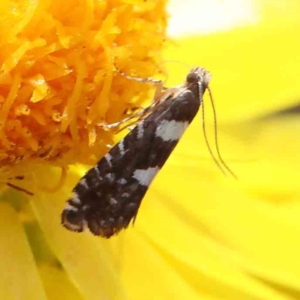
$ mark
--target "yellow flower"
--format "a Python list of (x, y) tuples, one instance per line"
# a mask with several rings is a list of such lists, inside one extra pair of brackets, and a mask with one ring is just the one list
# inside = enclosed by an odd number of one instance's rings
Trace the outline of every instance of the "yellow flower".
[(89, 164), (106, 151), (106, 145), (112, 142), (112, 133), (104, 133), (97, 124), (119, 120), (127, 109), (140, 103), (150, 86), (129, 81), (117, 73), (118, 69), (129, 74), (135, 72), (147, 77), (155, 71), (161, 71), (161, 58), (158, 54), (163, 44), (166, 19), (164, 8), (164, 0), (145, 3), (139, 0), (133, 1), (80, 1), (72, 0), (64, 1), (63, 6), (60, 1), (33, 1), (29, 0), (11, 1), (7, 0), (0, 3), (1, 19), (1, 56), (0, 91), (0, 159), (2, 170), (6, 178), (22, 175), (26, 178), (33, 177), (27, 164), (40, 164), (46, 162), (58, 166), (65, 167), (76, 162)]
[[(161, 51), (165, 37), (166, 18), (165, 0), (150, 1), (134, 0), (80, 1), (75, 0), (59, 1), (6, 0), (0, 2), (0, 121), (0, 145), (1, 181), (3, 189), (7, 183), (35, 193), (33, 198), (6, 188), (1, 195), (1, 278), (0, 299), (124, 299), (121, 281), (111, 258), (112, 253), (108, 246), (89, 235), (75, 236), (60, 226), (60, 213), (71, 190), (78, 178), (80, 170), (74, 168), (67, 172), (68, 166), (78, 163), (93, 163), (107, 151), (107, 145), (113, 142), (113, 133), (102, 130), (99, 124), (113, 122), (122, 118), (128, 109), (138, 106), (144, 99), (152, 86), (129, 80), (119, 74), (118, 69), (130, 75), (146, 77), (163, 71)], [(46, 191), (57, 191), (51, 194)]]
[[(183, 22), (177, 19), (176, 31), (184, 32), (184, 26), (190, 21), (193, 35), (201, 30), (196, 25), (204, 19), (206, 34), (176, 40), (165, 53), (165, 59), (206, 67), (213, 75), (211, 84), (218, 113), (218, 129), (222, 154), (239, 178), (237, 182), (223, 176), (214, 165), (201, 138), (201, 118), (196, 118), (144, 199), (135, 225), (111, 240), (104, 240), (87, 233), (77, 234), (65, 230), (59, 223), (60, 214), (72, 188), (85, 168), (71, 169), (61, 189), (52, 194), (38, 191), (33, 198), (8, 190), (1, 196), (1, 256), (0, 299), (231, 299), (296, 299), (300, 297), (298, 288), (299, 268), (298, 264), (300, 213), (297, 163), (299, 159), (297, 115), (282, 112), (286, 108), (296, 106), (300, 91), (297, 82), (299, 75), (299, 1), (290, 0), (281, 5), (266, 1), (215, 1), (195, 1)], [(72, 98), (61, 97), (64, 102), (58, 107), (67, 108), (70, 103), (77, 111), (70, 120), (77, 124), (73, 129), (80, 128), (80, 143), (76, 139), (76, 131), (60, 131), (64, 145), (56, 156), (37, 158), (29, 146), (21, 144), (26, 153), (20, 167), (14, 160), (20, 153), (3, 150), (3, 159), (14, 171), (3, 178), (24, 174), (28, 177), (33, 170), (40, 187), (54, 186), (60, 176), (55, 168), (44, 168), (45, 160), (62, 167), (75, 162), (94, 162), (92, 155), (99, 157), (113, 137), (108, 133), (98, 132), (95, 124), (104, 120), (110, 122), (121, 118), (133, 95), (145, 93), (148, 87), (118, 77), (116, 99), (107, 103), (105, 97), (98, 103), (103, 111), (79, 117), (82, 107)], [(159, 49), (164, 25), (163, 3), (158, 1), (139, 1), (148, 13), (137, 13), (148, 30), (137, 29), (138, 38), (131, 38), (126, 32), (124, 44), (133, 42), (137, 46), (128, 48), (136, 54), (129, 59), (126, 55), (127, 47), (116, 53), (102, 53), (100, 61), (92, 65), (95, 73), (101, 69), (101, 61), (112, 72), (114, 65), (130, 74), (149, 77), (161, 59), (152, 53), (153, 49)], [(8, 31), (12, 28), (26, 28), (33, 23), (36, 29), (53, 31), (52, 19), (42, 18), (46, 24), (41, 24), (36, 18), (53, 6), (50, 14), (69, 15), (68, 21), (54, 37), (63, 37), (59, 44), (74, 36), (75, 41), (89, 38), (89, 34), (76, 35), (72, 21), (80, 23), (83, 28), (89, 28), (90, 15), (96, 20), (96, 6), (89, 10), (95, 2), (104, 10), (109, 3), (122, 1), (97, 2), (89, 1), (74, 4), (74, 0), (66, 3), (63, 10), (59, 1), (44, 2), (33, 9), (35, 1), (22, 2), (28, 18), (4, 21), (7, 27), (0, 36), (24, 38)], [(188, 71), (178, 64), (168, 63), (168, 86), (180, 84)], [(23, 141), (23, 130), (2, 134), (3, 139), (20, 134), (18, 141)], [(205, 102), (207, 127), (212, 127), (209, 104)], [(113, 38), (117, 30), (110, 21), (106, 28), (111, 34), (103, 36)], [(9, 77), (4, 79), (17, 89), (19, 77)], [(49, 93), (31, 83), (38, 97)], [(10, 7), (8, 3), (4, 11), (9, 7), (13, 14), (20, 17), (19, 9)], [(143, 49), (140, 40), (144, 38), (151, 45)], [(187, 6), (185, 1), (177, 13), (180, 17)], [(129, 14), (125, 8), (123, 22), (130, 22)], [(82, 89), (89, 91), (90, 84), (82, 81)], [(99, 85), (108, 93), (109, 88), (100, 80)], [(123, 0), (128, 7), (137, 2)], [(33, 95), (33, 90), (25, 90), (24, 95)], [(104, 60), (110, 57), (119, 57), (118, 61)], [(73, 61), (73, 55), (61, 58)], [(52, 112), (51, 107), (46, 106), (44, 112)], [(80, 43), (69, 49), (78, 50)], [(19, 118), (9, 115), (11, 122)], [(78, 4), (85, 2), (85, 10)], [(8, 49), (5, 53), (19, 53)], [(61, 67), (62, 60), (55, 63)], [(129, 84), (133, 86), (124, 91)]]
[[(221, 10), (225, 17), (251, 3), (250, 24), (244, 19), (229, 30), (222, 27), (219, 31), (212, 25), (214, 33), (180, 39), (176, 53), (166, 52), (170, 60), (180, 60), (191, 65), (202, 65), (212, 72), (211, 86), (218, 111), (218, 129), (222, 154), (238, 176), (238, 182), (223, 177), (209, 160), (205, 144), (200, 142), (201, 120), (194, 121), (145, 199), (136, 226), (169, 268), (171, 276), (156, 276), (156, 280), (165, 288), (172, 275), (178, 275), (172, 282), (173, 290), (168, 289), (169, 295), (173, 292), (180, 299), (300, 299), (298, 280), (300, 273), (298, 264), (300, 216), (299, 187), (299, 118), (296, 113), (299, 100), (300, 88), (298, 83), (300, 64), (299, 57), (300, 43), (298, 37), (300, 22), (298, 17), (299, 1), (286, 1), (281, 5), (266, 1), (224, 1), (215, 14)], [(215, 15), (209, 15), (204, 5), (193, 9), (212, 23)], [(295, 106), (294, 114), (283, 112)], [(205, 101), (207, 114), (210, 115), (209, 103)], [(169, 74), (175, 74), (172, 70), (170, 65)], [(221, 22), (220, 18), (215, 18), (216, 23)]]

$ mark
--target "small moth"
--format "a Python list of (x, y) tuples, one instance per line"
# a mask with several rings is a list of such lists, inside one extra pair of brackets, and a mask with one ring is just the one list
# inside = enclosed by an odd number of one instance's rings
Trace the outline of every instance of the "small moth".
[[(118, 143), (92, 168), (84, 175), (73, 190), (73, 194), (62, 213), (62, 225), (72, 231), (81, 232), (87, 227), (93, 234), (108, 238), (118, 233), (123, 229), (127, 228), (130, 222), (135, 220), (142, 200), (152, 181), (163, 166), (184, 132), (196, 115), (203, 100), (203, 95), (210, 81), (210, 73), (203, 68), (194, 67), (187, 76), (184, 84), (164, 91), (159, 99), (133, 117), (138, 117), (137, 125)], [(115, 123), (112, 127), (122, 124), (133, 118), (129, 117), (119, 123)]]

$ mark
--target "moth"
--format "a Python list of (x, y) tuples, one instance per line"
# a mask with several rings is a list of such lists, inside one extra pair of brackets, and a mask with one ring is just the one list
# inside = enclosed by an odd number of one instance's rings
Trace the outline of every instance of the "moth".
[[(186, 77), (184, 84), (164, 91), (158, 100), (135, 115), (138, 119), (136, 126), (118, 143), (92, 168), (83, 176), (73, 190), (72, 196), (68, 201), (61, 218), (62, 225), (72, 231), (81, 232), (87, 227), (93, 234), (107, 238), (116, 235), (123, 229), (127, 228), (130, 223), (135, 221), (142, 200), (154, 178), (166, 162), (183, 134), (196, 115), (203, 100), (203, 95), (210, 81), (210, 73), (203, 68), (194, 67)], [(111, 126), (120, 125), (128, 121), (133, 117), (129, 117), (124, 120)]]

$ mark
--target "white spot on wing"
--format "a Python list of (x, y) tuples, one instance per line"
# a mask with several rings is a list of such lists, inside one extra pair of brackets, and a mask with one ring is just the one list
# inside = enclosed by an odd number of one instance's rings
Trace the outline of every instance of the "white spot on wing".
[(82, 206), (81, 210), (82, 208), (82, 211), (85, 211), (89, 209), (90, 207), (90, 205), (86, 205)]
[(109, 204), (111, 205), (115, 205), (119, 202), (114, 198), (110, 198), (109, 200)]
[(81, 204), (81, 201), (77, 193), (73, 193), (71, 200), (70, 198), (70, 202), (71, 202), (78, 205)]
[(68, 229), (74, 231), (83, 231), (87, 228), (87, 224), (86, 220), (82, 220), (77, 224), (69, 222), (66, 218), (63, 221), (63, 225)]
[(142, 122), (138, 124), (137, 129), (137, 137), (138, 139), (142, 139), (144, 134), (144, 126), (143, 122)]
[(115, 179), (115, 175), (113, 173), (109, 173), (105, 175), (105, 177), (109, 182), (113, 182)]
[(81, 224), (73, 224), (69, 222), (65, 221), (63, 224), (64, 226), (70, 230), (75, 231), (80, 231), (85, 229), (87, 224), (86, 223), (84, 220)]
[(118, 184), (123, 185), (127, 184), (127, 180), (123, 178), (121, 178), (117, 180)]
[(112, 157), (108, 152), (105, 156), (105, 158), (109, 166), (112, 167), (112, 162), (111, 164)]
[(67, 203), (65, 207), (65, 210), (70, 211), (74, 211), (74, 212), (78, 211), (78, 208), (68, 203)]
[(124, 145), (124, 141), (122, 140), (121, 140), (118, 145), (120, 152), (121, 155), (124, 155), (125, 153)]
[(159, 171), (159, 167), (155, 167), (153, 168), (149, 168), (145, 170), (143, 169), (139, 169), (135, 170), (134, 175), (133, 173), (133, 178), (135, 178), (139, 183), (140, 184), (144, 186), (149, 186), (149, 185), (158, 171)]
[(169, 120), (165, 120), (161, 121), (156, 130), (156, 136), (159, 137), (164, 141), (177, 141), (182, 135), (187, 127), (188, 127), (189, 123), (188, 121), (177, 121), (173, 120), (167, 121)]
[(98, 168), (98, 166), (97, 164), (94, 168), (95, 172), (96, 172), (98, 177), (100, 176), (100, 172)]
[(87, 189), (89, 189), (88, 185), (85, 178), (83, 178), (82, 180), (81, 178), (80, 184), (86, 188)]

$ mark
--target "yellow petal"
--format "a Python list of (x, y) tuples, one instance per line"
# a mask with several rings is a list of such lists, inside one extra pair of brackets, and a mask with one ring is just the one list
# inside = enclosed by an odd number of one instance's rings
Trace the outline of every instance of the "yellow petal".
[[(300, 75), (300, 61), (299, 57), (300, 45), (298, 34), (300, 27), (300, 19), (293, 17), (298, 2), (289, 1), (281, 15), (279, 14), (280, 10), (274, 8), (265, 1), (261, 1), (258, 5), (263, 7), (265, 15), (258, 14), (257, 18), (263, 18), (253, 24), (234, 27), (229, 31), (221, 31), (211, 34), (186, 37), (169, 46), (165, 53), (167, 60), (188, 64), (192, 66), (197, 65), (206, 67), (212, 74), (211, 86), (218, 111), (219, 122), (226, 121), (240, 121), (261, 115), (297, 103), (296, 95), (300, 94), (299, 85), (296, 80)], [(169, 77), (168, 86), (178, 84), (178, 80), (182, 80), (182, 75), (188, 71), (174, 63), (168, 63)], [(284, 19), (289, 18), (289, 23)]]
[[(2, 202), (0, 204), (1, 217), (0, 220), (0, 232), (1, 244), (0, 248), (1, 253), (0, 266), (0, 299), (46, 299), (46, 295), (36, 267), (35, 261), (33, 256), (23, 228), (20, 222), (18, 215), (9, 204)], [(2, 196), (2, 201), (5, 200)]]
[[(151, 187), (143, 202), (135, 225), (109, 241), (94, 237), (89, 233), (78, 234), (66, 231), (60, 224), (60, 214), (69, 195), (81, 172), (71, 172), (64, 188), (55, 194), (37, 193), (31, 200), (31, 204), (51, 249), (50, 253), (39, 251), (31, 244), (48, 297), (55, 297), (56, 291), (61, 296), (88, 299), (242, 299), (286, 300), (299, 298), (298, 278), (300, 269), (297, 261), (299, 250), (299, 190), (297, 166), (299, 155), (299, 121), (295, 118), (264, 118), (271, 112), (297, 102), (299, 89), (295, 81), (298, 76), (298, 46), (297, 31), (299, 24), (296, 10), (289, 12), (285, 9), (286, 17), (280, 16), (279, 11), (264, 1), (265, 7), (261, 14), (265, 21), (234, 29), (229, 32), (181, 40), (176, 52), (167, 52), (168, 58), (206, 67), (213, 73), (212, 85), (219, 114), (219, 134), (222, 153), (239, 178), (238, 182), (223, 177), (210, 159), (201, 135), (201, 119), (197, 118)], [(40, 185), (50, 184), (58, 175), (51, 170), (34, 167)], [(187, 71), (178, 73), (170, 67), (170, 85), (181, 83)], [(106, 21), (105, 32), (113, 35), (119, 32), (112, 17)], [(65, 48), (71, 43), (66, 32), (61, 30), (61, 43)], [(86, 12), (83, 23), (88, 27), (90, 11)], [(51, 262), (58, 260), (62, 269), (56, 268)], [(294, 1), (289, 1), (291, 10), (297, 7)], [(61, 281), (51, 285), (52, 276)], [(94, 43), (101, 42), (102, 36), (98, 35)], [(111, 77), (106, 80), (109, 86)], [(290, 29), (292, 23), (295, 30)], [(136, 26), (141, 26), (142, 20)]]
[(47, 264), (39, 265), (39, 272), (44, 285), (45, 290), (47, 294), (48, 299), (52, 299), (63, 300), (67, 299), (78, 300), (84, 299), (84, 297), (79, 293), (78, 289), (74, 287), (68, 275), (59, 265), (55, 266)]
[[(50, 196), (41, 193), (32, 198), (32, 205), (42, 229), (46, 234), (46, 238), (52, 250), (60, 262), (70, 278), (81, 294), (87, 299), (123, 299), (124, 291), (119, 277), (116, 271), (112, 254), (110, 251), (110, 247), (108, 242), (95, 237), (90, 234), (78, 234), (68, 231), (60, 225), (60, 217), (64, 204), (70, 193), (68, 187), (74, 185), (75, 181), (78, 177), (68, 180), (66, 187)], [(41, 182), (46, 182), (49, 177), (49, 174), (41, 174), (39, 178)]]
[(14, 168), (21, 160), (27, 169), (29, 163), (44, 163), (62, 166), (78, 162), (89, 163), (94, 160), (94, 155), (98, 156), (112, 139), (112, 132), (104, 132), (100, 125), (113, 122), (122, 118), (125, 110), (142, 102), (151, 86), (127, 79), (119, 74), (118, 70), (133, 75), (148, 76), (160, 70), (160, 51), (165, 37), (166, 17), (165, 0), (147, 2), (138, 0), (132, 1), (123, 0), (95, 1), (65, 0), (63, 8), (59, 0), (50, 1), (46, 0), (36, 1), (21, 0), (17, 1), (3, 0), (0, 5), (0, 120), (0, 153), (1, 167), (6, 167), (14, 175), (9, 177), (19, 176)]

